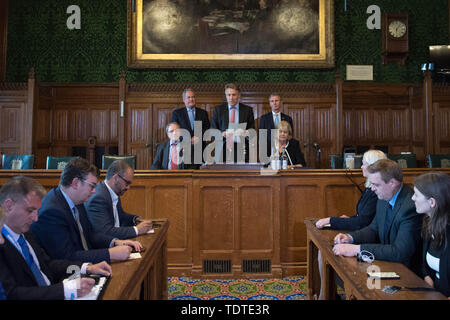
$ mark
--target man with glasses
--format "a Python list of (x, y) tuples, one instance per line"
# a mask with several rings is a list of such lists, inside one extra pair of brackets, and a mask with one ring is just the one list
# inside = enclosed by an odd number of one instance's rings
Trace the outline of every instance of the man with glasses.
[(97, 183), (96, 192), (89, 200), (86, 207), (88, 217), (95, 231), (104, 233), (120, 239), (124, 239), (133, 238), (139, 235), (148, 233), (152, 228), (152, 220), (142, 220), (138, 216), (127, 213), (123, 210), (120, 197), (129, 189), (134, 177), (134, 171), (125, 160), (115, 160), (109, 167), (106, 174), (106, 180), (100, 183)]
[(121, 240), (100, 232), (95, 232), (87, 216), (84, 203), (88, 201), (91, 195), (95, 193), (99, 169), (82, 158), (74, 158), (67, 164), (62, 173), (58, 187), (51, 190), (43, 199), (38, 221), (32, 224), (31, 229), (38, 238), (44, 248), (53, 259), (65, 259), (77, 261), (97, 263), (102, 261), (121, 260), (127, 260), (132, 250), (140, 251), (143, 247), (139, 242), (127, 240)]

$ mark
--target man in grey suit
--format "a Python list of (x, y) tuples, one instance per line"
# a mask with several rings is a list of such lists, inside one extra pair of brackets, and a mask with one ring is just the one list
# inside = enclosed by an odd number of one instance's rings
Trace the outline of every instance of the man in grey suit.
[(152, 220), (141, 220), (138, 216), (127, 213), (123, 210), (120, 197), (130, 188), (134, 177), (134, 171), (125, 160), (116, 160), (110, 165), (106, 174), (106, 180), (97, 184), (95, 194), (93, 194), (87, 203), (86, 207), (88, 217), (93, 227), (96, 232), (101, 232), (119, 239), (124, 239), (133, 238), (139, 235), (147, 233), (152, 227)]
[(347, 234), (340, 233), (335, 238), (336, 245), (332, 249), (336, 255), (355, 256), (361, 253), (372, 253), (375, 259), (402, 263), (414, 271), (418, 270), (420, 247), (420, 234), (422, 218), (416, 211), (414, 203), (411, 198), (414, 191), (407, 185), (402, 183), (403, 177), (401, 169), (396, 162), (382, 158), (368, 167), (369, 180), (372, 185), (372, 190), (378, 195), (376, 214), (371, 224), (363, 229)]
[[(238, 158), (244, 158), (248, 163), (249, 153), (248, 129), (255, 129), (253, 109), (251, 107), (239, 102), (240, 96), (240, 88), (234, 84), (227, 84), (225, 87), (225, 94), (227, 103), (222, 105), (216, 106), (214, 109), (211, 124), (211, 128), (220, 130), (224, 139), (223, 148), (218, 148), (223, 150), (223, 161), (226, 161), (226, 153), (231, 153), (234, 149), (234, 162), (236, 162)], [(244, 157), (238, 154), (237, 144), (245, 141)], [(243, 129), (238, 133), (230, 134), (228, 129), (233, 129), (232, 126), (238, 126)]]

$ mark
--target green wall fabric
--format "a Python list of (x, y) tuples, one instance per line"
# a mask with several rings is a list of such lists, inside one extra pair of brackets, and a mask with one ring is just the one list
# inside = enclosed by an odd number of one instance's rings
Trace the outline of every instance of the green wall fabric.
[[(421, 0), (335, 0), (335, 57), (336, 67), (332, 69), (155, 69), (136, 70), (126, 68), (126, 0), (9, 0), (9, 9), (6, 82), (25, 82), (30, 68), (35, 67), (38, 82), (118, 82), (120, 71), (127, 70), (127, 82), (176, 82), (191, 83), (204, 82), (211, 83), (234, 82), (334, 82), (336, 72), (340, 72), (344, 78), (346, 64), (370, 64), (374, 66), (374, 82), (408, 82), (419, 83), (424, 79), (419, 65), (429, 60), (428, 46), (434, 44), (450, 44), (449, 33), (448, 0), (425, 1)], [(374, 4), (380, 6), (382, 12), (409, 12), (410, 54), (404, 67), (396, 64), (381, 65), (381, 30), (369, 30), (366, 26), (366, 21), (369, 16), (366, 12), (368, 6)], [(66, 26), (66, 21), (69, 16), (66, 12), (67, 7), (74, 4), (81, 8), (81, 30), (69, 30)]]

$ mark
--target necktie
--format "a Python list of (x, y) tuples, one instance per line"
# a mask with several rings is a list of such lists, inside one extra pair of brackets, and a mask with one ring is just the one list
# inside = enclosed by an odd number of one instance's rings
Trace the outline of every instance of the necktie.
[(0, 300), (6, 300), (6, 298), (1, 282), (0, 283)]
[(40, 270), (36, 264), (34, 260), (29, 251), (28, 246), (23, 235), (20, 235), (19, 240), (18, 238), (18, 243), (20, 246), (24, 257), (26, 262), (30, 268), (39, 286), (47, 286), (47, 283), (46, 283)]
[(89, 250), (84, 234), (80, 221), (78, 211), (76, 207), (73, 207), (74, 216), (78, 227), (82, 244), (84, 250)]
[(191, 128), (193, 131), (194, 129), (194, 108), (188, 108), (188, 112)]
[(385, 227), (384, 225), (385, 229), (384, 232), (386, 241), (388, 241), (388, 236), (389, 228), (392, 222), (393, 217), (393, 213), (392, 206), (389, 204), (388, 204), (386, 212)]
[[(231, 151), (233, 148), (233, 144), (234, 140), (232, 136), (228, 137), (227, 138), (226, 144), (227, 150)], [(231, 107), (231, 110), (230, 123), (235, 123), (235, 113), (236, 107)]]
[(236, 107), (231, 107), (231, 110), (230, 123), (234, 123), (235, 121), (235, 113)]
[(172, 143), (171, 146), (171, 156), (169, 168), (170, 170), (174, 170), (178, 169), (178, 158), (177, 149), (177, 145), (176, 143)]
[(277, 114), (275, 114), (275, 123), (274, 123), (276, 127), (278, 125), (279, 121), (279, 115)]

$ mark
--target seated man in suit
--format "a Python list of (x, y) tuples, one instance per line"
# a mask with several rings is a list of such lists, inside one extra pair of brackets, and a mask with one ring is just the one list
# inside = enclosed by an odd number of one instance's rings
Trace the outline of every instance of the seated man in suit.
[[(0, 230), (1, 231), (2, 227), (3, 229), (3, 221), (5, 216), (4, 215), (4, 211), (2, 207), (0, 205)], [(0, 300), (5, 300), (6, 298), (3, 287), (1, 281), (0, 282)], [(0, 231), (0, 240), (0, 245), (4, 244), (4, 240), (2, 236), (2, 233)]]
[(147, 233), (152, 227), (152, 222), (148, 220), (141, 221), (138, 216), (127, 213), (122, 208), (120, 197), (129, 189), (134, 177), (134, 171), (125, 160), (115, 160), (109, 167), (106, 174), (106, 180), (97, 184), (95, 194), (91, 196), (86, 206), (87, 214), (95, 232), (104, 233), (120, 239), (124, 239), (133, 238), (139, 235)]
[[(214, 107), (211, 125), (211, 128), (220, 130), (224, 139), (223, 148), (217, 148), (222, 151), (222, 158), (220, 155), (216, 155), (216, 160), (225, 162), (228, 160), (236, 162), (248, 161), (250, 152), (248, 139), (249, 135), (249, 129), (255, 129), (253, 109), (251, 107), (239, 102), (240, 96), (240, 88), (234, 84), (227, 84), (225, 87), (225, 94), (227, 102), (228, 103)], [(239, 152), (238, 144), (241, 144), (245, 142), (244, 151), (244, 155)], [(238, 129), (236, 130), (227, 130), (229, 129)]]
[[(179, 124), (181, 128), (189, 131), (191, 138), (191, 164), (185, 163), (184, 168), (187, 169), (199, 169), (202, 161), (203, 151), (206, 145), (203, 141), (204, 132), (209, 129), (210, 125), (208, 114), (206, 111), (200, 108), (196, 107), (195, 92), (189, 88), (183, 91), (182, 96), (185, 107), (179, 108), (173, 111), (171, 122), (175, 122)], [(196, 151), (199, 154), (195, 160), (194, 155)]]
[(169, 140), (160, 145), (157, 150), (151, 169), (154, 170), (171, 170), (184, 169), (183, 156), (183, 150), (181, 146), (179, 131), (180, 127), (178, 123), (170, 122), (166, 127), (166, 132)]
[[(41, 206), (41, 201), (46, 192), (40, 184), (31, 178), (22, 176), (18, 176), (8, 180), (0, 190), (0, 230), (2, 230), (0, 238), (0, 279), (6, 298), (11, 300), (24, 299), (72, 299), (84, 296), (90, 292), (95, 283), (94, 279), (87, 278), (63, 279), (69, 276), (68, 271), (69, 267), (80, 270), (82, 274), (97, 274), (107, 276), (111, 276), (111, 267), (104, 261), (96, 265), (64, 260), (52, 260), (38, 244), (29, 230), (31, 224), (38, 219), (38, 211)], [(4, 210), (5, 217), (2, 216)]]
[(95, 192), (99, 170), (83, 158), (74, 158), (67, 164), (62, 173), (58, 187), (53, 189), (44, 197), (37, 222), (32, 224), (31, 229), (52, 259), (67, 259), (85, 262), (95, 262), (117, 260), (127, 260), (133, 247), (137, 251), (141, 250), (142, 246), (139, 242), (127, 240), (120, 240), (102, 233), (94, 232), (86, 212), (84, 205)]
[(271, 143), (272, 139), (271, 130), (277, 128), (278, 124), (282, 121), (287, 121), (290, 125), (292, 129), (294, 128), (292, 118), (288, 115), (281, 112), (283, 107), (281, 96), (277, 93), (272, 93), (269, 97), (269, 103), (272, 111), (263, 115), (260, 120), (258, 130), (264, 129), (267, 130), (267, 156), (270, 157), (271, 153)]
[(396, 162), (386, 159), (380, 159), (367, 168), (372, 190), (376, 193), (378, 199), (375, 216), (370, 225), (362, 229), (346, 234), (339, 233), (334, 239), (337, 244), (332, 248), (335, 255), (356, 256), (363, 251), (373, 254), (374, 259), (400, 262), (417, 273), (420, 263), (420, 232), (423, 218), (417, 213), (412, 199), (413, 191), (408, 185), (404, 184), (402, 170)]

